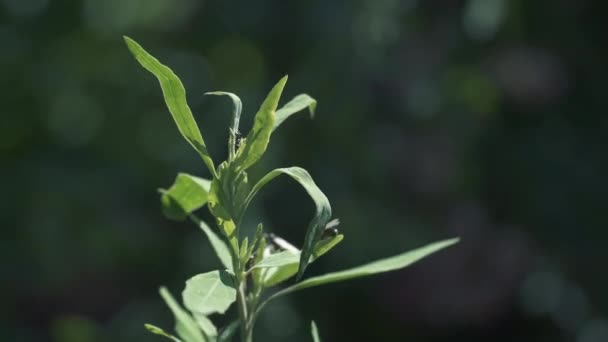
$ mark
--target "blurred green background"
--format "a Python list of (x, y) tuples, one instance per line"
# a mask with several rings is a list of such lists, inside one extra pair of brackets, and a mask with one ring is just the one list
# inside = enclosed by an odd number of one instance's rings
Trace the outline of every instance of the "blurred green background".
[[(325, 341), (608, 341), (607, 208), (605, 198), (608, 188), (608, 119), (605, 110), (608, 51), (604, 34), (606, 1), (449, 0), (311, 0), (307, 1), (85, 0), (0, 0), (0, 183), (5, 194), (0, 198), (0, 341), (157, 341), (142, 328), (146, 321), (170, 329), (174, 321), (156, 291), (163, 283), (178, 295), (187, 277), (219, 266), (204, 236), (193, 225), (170, 222), (161, 216), (157, 188), (169, 186), (179, 170), (208, 177), (200, 159), (181, 137), (164, 105), (157, 81), (134, 61), (122, 41), (123, 33), (132, 37), (176, 71), (186, 85), (191, 106), (216, 162), (224, 157), (230, 109), (229, 100), (202, 96), (204, 91), (223, 90), (239, 93), (245, 105), (242, 130), (249, 130), (253, 114), (272, 85), (284, 74), (291, 75), (282, 101), (304, 91), (319, 99), (317, 118), (293, 117), (273, 137), (268, 154), (249, 176), (254, 179), (273, 167), (297, 165), (307, 168), (330, 199), (346, 237), (342, 244), (310, 268), (310, 275), (345, 268), (442, 238), (462, 236), (462, 243), (408, 269), (391, 274), (304, 291), (270, 305), (256, 328), (257, 341), (309, 341), (309, 321), (315, 319)], [(267, 228), (299, 245), (314, 207), (298, 185), (282, 178), (263, 191), (249, 217), (251, 226), (261, 219)]]

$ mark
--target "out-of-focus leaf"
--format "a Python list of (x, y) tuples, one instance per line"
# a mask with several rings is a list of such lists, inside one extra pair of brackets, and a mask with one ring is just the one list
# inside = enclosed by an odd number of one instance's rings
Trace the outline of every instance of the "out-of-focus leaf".
[(152, 333), (161, 336), (165, 337), (174, 341), (175, 342), (182, 342), (181, 340), (174, 336), (167, 333), (162, 329), (158, 327), (151, 324), (144, 324), (145, 328)]
[(313, 338), (313, 342), (321, 342), (321, 340), (319, 336), (318, 329), (315, 322), (313, 321), (311, 321), (311, 333)]
[(160, 294), (174, 315), (176, 322), (175, 330), (179, 337), (185, 342), (205, 342), (204, 337), (197, 324), (189, 313), (184, 310), (175, 300), (168, 290), (164, 287), (160, 287)]
[(136, 42), (130, 38), (125, 36), (124, 39), (129, 49), (138, 62), (158, 79), (162, 90), (165, 102), (177, 125), (178, 129), (183, 136), (194, 148), (199, 153), (210, 172), (215, 176), (215, 167), (202, 136), (186, 100), (186, 91), (181, 81), (170, 68), (164, 65), (146, 51)]
[(315, 203), (316, 211), (314, 218), (311, 220), (306, 233), (298, 270), (298, 278), (300, 278), (310, 261), (315, 245), (321, 238), (322, 233), (331, 216), (331, 207), (328, 199), (315, 183), (309, 173), (304, 169), (297, 167), (275, 169), (267, 174), (255, 184), (245, 203), (245, 209), (253, 198), (262, 187), (270, 181), (280, 175), (285, 174), (291, 177), (299, 183), (308, 193)]
[(160, 189), (161, 197), (162, 211), (167, 218), (175, 220), (184, 220), (189, 214), (205, 205), (207, 203), (209, 191), (211, 185), (211, 181), (184, 173), (179, 173), (176, 178), (173, 184), (168, 190)]
[(195, 219), (195, 221), (207, 236), (216, 254), (222, 263), (224, 267), (230, 271), (233, 271), (233, 265), (232, 256), (228, 247), (224, 241), (203, 221), (199, 219)]
[(238, 329), (240, 325), (240, 321), (236, 320), (230, 323), (222, 329), (218, 337), (217, 341), (220, 342), (229, 342), (233, 339), (232, 338)]
[(262, 156), (266, 150), (272, 132), (274, 127), (275, 117), (275, 113), (279, 100), (288, 77), (284, 76), (272, 89), (264, 101), (256, 114), (253, 127), (248, 134), (244, 143), (239, 149), (233, 164), (236, 175), (255, 164)]
[(217, 270), (197, 275), (191, 278), (186, 282), (186, 286), (182, 294), (184, 304), (190, 311), (205, 315), (216, 313), (224, 313), (236, 299), (236, 290), (232, 276), (228, 272)]
[(375, 261), (361, 266), (346, 270), (327, 274), (307, 279), (300, 282), (283, 290), (277, 294), (284, 294), (303, 289), (330, 283), (368, 276), (400, 269), (406, 267), (423, 258), (440, 250), (457, 243), (460, 239), (456, 238), (436, 242), (420, 248), (391, 257)]
[(199, 327), (203, 332), (206, 337), (207, 341), (210, 342), (215, 341), (218, 334), (217, 329), (211, 320), (205, 315), (197, 313), (193, 313), (194, 318)]
[(318, 102), (307, 94), (300, 94), (295, 97), (290, 101), (282, 107), (276, 111), (276, 116), (273, 130), (276, 130), (287, 118), (296, 113), (308, 108), (312, 119), (314, 116), (315, 110)]

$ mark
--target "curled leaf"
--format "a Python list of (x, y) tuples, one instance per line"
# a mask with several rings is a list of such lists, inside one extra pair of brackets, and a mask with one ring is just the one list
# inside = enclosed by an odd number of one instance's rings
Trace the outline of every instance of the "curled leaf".
[(315, 110), (318, 102), (307, 94), (300, 94), (295, 97), (290, 101), (282, 107), (276, 111), (276, 117), (273, 130), (276, 130), (286, 119), (295, 114), (307, 108), (308, 108), (312, 119), (314, 116)]
[(311, 221), (306, 232), (304, 243), (302, 249), (298, 271), (298, 279), (302, 275), (310, 261), (315, 245), (321, 238), (324, 228), (329, 221), (332, 215), (331, 208), (329, 201), (323, 192), (317, 186), (308, 172), (300, 167), (289, 167), (276, 169), (270, 172), (256, 183), (245, 202), (245, 209), (253, 198), (262, 187), (270, 181), (282, 174), (288, 175), (299, 183), (307, 192), (315, 204), (316, 210), (315, 215)]
[(207, 202), (211, 184), (211, 181), (184, 173), (179, 173), (176, 178), (173, 184), (168, 190), (160, 189), (162, 209), (163, 213), (167, 218), (180, 221), (185, 219), (191, 213), (205, 205)]

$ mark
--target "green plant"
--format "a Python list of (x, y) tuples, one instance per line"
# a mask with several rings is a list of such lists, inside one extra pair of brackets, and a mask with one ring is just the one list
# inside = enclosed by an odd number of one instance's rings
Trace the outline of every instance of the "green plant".
[[(215, 341), (229, 341), (239, 328), (241, 341), (252, 341), (253, 329), (257, 318), (264, 306), (277, 297), (302, 289), (404, 268), (430, 254), (456, 243), (457, 239), (443, 240), (412, 251), (347, 270), (327, 274), (306, 279), (302, 277), (308, 265), (337, 245), (344, 238), (337, 230), (338, 220), (331, 220), (332, 214), (330, 203), (306, 170), (298, 167), (281, 168), (273, 170), (252, 185), (248, 179), (247, 170), (259, 160), (265, 152), (272, 133), (292, 114), (308, 109), (313, 116), (317, 101), (306, 94), (299, 95), (277, 110), (280, 97), (287, 80), (287, 75), (274, 86), (256, 113), (253, 126), (245, 138), (240, 136), (239, 127), (242, 104), (235, 94), (224, 92), (213, 92), (207, 94), (227, 96), (232, 100), (233, 110), (228, 142), (228, 158), (216, 168), (186, 101), (185, 89), (177, 76), (130, 38), (125, 37), (126, 44), (138, 62), (158, 79), (168, 108), (182, 135), (199, 154), (211, 175), (211, 181), (180, 172), (171, 187), (161, 191), (162, 212), (170, 219), (179, 220), (189, 219), (201, 228), (225, 268), (197, 275), (188, 280), (182, 294), (183, 303), (187, 310), (183, 309), (164, 286), (160, 291), (161, 295), (175, 316), (177, 338), (154, 325), (145, 324), (149, 331), (176, 341), (192, 342)], [(240, 236), (243, 217), (251, 201), (264, 185), (282, 174), (290, 176), (304, 188), (315, 204), (316, 212), (307, 229), (302, 250), (273, 235), (265, 234), (261, 222), (252, 238)], [(223, 314), (236, 301), (239, 318), (219, 331), (208, 317), (213, 314)], [(206, 205), (215, 219), (216, 230), (211, 228), (193, 213)], [(267, 296), (265, 291), (293, 277), (297, 282)], [(320, 341), (314, 321), (311, 328), (314, 340)]]

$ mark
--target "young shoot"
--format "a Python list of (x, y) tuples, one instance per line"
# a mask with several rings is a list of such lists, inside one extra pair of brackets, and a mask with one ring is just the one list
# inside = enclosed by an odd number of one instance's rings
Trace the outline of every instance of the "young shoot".
[[(242, 109), (241, 99), (234, 94), (222, 91), (209, 92), (208, 95), (226, 96), (232, 101), (232, 118), (230, 123), (226, 160), (216, 165), (209, 153), (206, 144), (186, 100), (186, 92), (182, 83), (169, 67), (165, 66), (132, 39), (124, 37), (127, 46), (139, 64), (157, 78), (168, 109), (182, 135), (198, 154), (209, 175), (209, 179), (179, 172), (170, 188), (160, 190), (162, 210), (166, 217), (175, 220), (189, 220), (203, 231), (224, 268), (195, 275), (185, 282), (180, 304), (165, 287), (161, 287), (160, 294), (175, 317), (174, 333), (149, 324), (144, 325), (149, 331), (174, 341), (190, 342), (229, 341), (238, 334), (242, 342), (251, 342), (256, 321), (263, 308), (274, 299), (293, 292), (330, 283), (401, 269), (431, 254), (456, 243), (458, 239), (444, 240), (395, 256), (350, 269), (308, 278), (303, 277), (309, 265), (340, 243), (345, 236), (338, 230), (339, 221), (332, 218), (332, 209), (328, 199), (305, 169), (296, 166), (274, 169), (258, 180), (250, 182), (247, 171), (263, 157), (273, 132), (287, 119), (296, 113), (308, 110), (313, 117), (317, 101), (304, 93), (279, 107), (280, 98), (287, 81), (287, 76), (281, 78), (270, 91), (255, 114), (253, 126), (244, 134), (239, 126)], [(290, 177), (303, 187), (315, 205), (315, 212), (305, 231), (303, 246), (297, 247), (279, 236), (264, 232), (262, 223), (258, 224), (255, 235), (250, 238), (241, 236), (243, 218), (254, 197), (267, 184), (281, 174)], [(216, 327), (213, 316), (225, 314), (234, 303), (237, 307), (238, 317), (224, 327)], [(209, 224), (204, 222), (194, 213), (206, 206), (215, 220)], [(314, 321), (310, 330), (315, 341), (321, 341)], [(291, 279), (295, 280), (277, 291), (276, 287)]]

